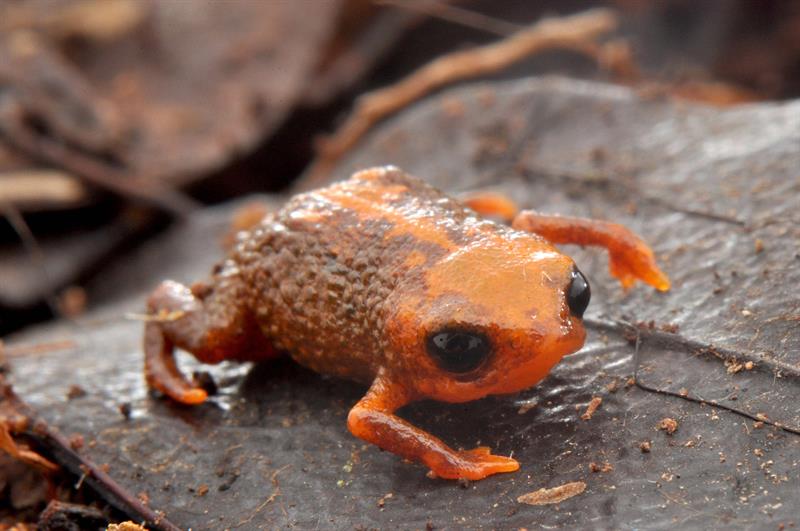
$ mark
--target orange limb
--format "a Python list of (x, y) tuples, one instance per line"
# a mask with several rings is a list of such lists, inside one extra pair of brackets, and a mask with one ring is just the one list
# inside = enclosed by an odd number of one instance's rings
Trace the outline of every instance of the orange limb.
[(145, 376), (148, 386), (161, 392), (178, 402), (189, 405), (195, 405), (204, 402), (207, 397), (207, 392), (189, 382), (179, 369), (174, 358), (174, 344), (168, 340), (159, 324), (150, 322), (145, 325), (144, 345), (145, 357)]
[(174, 356), (174, 348), (178, 347), (191, 353), (203, 363), (218, 363), (224, 360), (247, 361), (259, 361), (277, 356), (277, 352), (263, 335), (242, 304), (243, 297), (239, 277), (219, 275), (213, 288), (198, 284), (191, 289), (176, 282), (163, 282), (148, 299), (148, 307), (152, 317), (145, 327), (144, 343), (145, 359), (145, 377), (149, 386), (160, 391), (178, 402), (189, 405), (200, 404), (206, 400), (208, 392), (188, 381), (178, 368)]
[(379, 375), (367, 393), (351, 410), (348, 416), (348, 427), (353, 435), (409, 460), (421, 462), (430, 468), (432, 476), (448, 479), (461, 479), (478, 480), (497, 473), (517, 471), (519, 463), (512, 458), (492, 455), (488, 447), (481, 447), (470, 450), (457, 451), (450, 448), (442, 441), (395, 415), (393, 412), (410, 401), (408, 394), (402, 386), (392, 383), (384, 375)]
[(479, 214), (486, 217), (498, 218), (510, 224), (517, 214), (518, 210), (516, 203), (501, 194), (485, 191), (473, 192), (463, 194), (459, 198), (465, 205)]
[(658, 268), (652, 250), (640, 237), (621, 225), (604, 221), (539, 214), (532, 211), (521, 211), (512, 222), (512, 228), (536, 233), (556, 244), (571, 244), (601, 246), (609, 251), (609, 269), (611, 274), (618, 279), (625, 288), (632, 286), (638, 279), (654, 287), (660, 291), (670, 290), (670, 282), (666, 274)]

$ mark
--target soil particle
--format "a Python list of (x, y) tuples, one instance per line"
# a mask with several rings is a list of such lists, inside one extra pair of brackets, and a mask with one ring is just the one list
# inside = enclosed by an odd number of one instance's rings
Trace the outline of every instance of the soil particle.
[(587, 421), (591, 419), (593, 415), (597, 410), (600, 406), (602, 402), (602, 398), (598, 397), (593, 397), (588, 406), (586, 410), (581, 416), (581, 420)]
[(657, 425), (657, 429), (665, 432), (669, 435), (672, 435), (678, 428), (679, 424), (674, 418), (666, 417), (661, 419)]

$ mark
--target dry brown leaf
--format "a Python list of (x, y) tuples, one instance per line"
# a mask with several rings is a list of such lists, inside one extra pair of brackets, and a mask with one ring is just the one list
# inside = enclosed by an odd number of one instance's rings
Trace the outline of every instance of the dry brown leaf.
[(556, 504), (575, 496), (583, 493), (586, 488), (586, 483), (582, 481), (577, 481), (564, 484), (560, 486), (548, 489), (544, 488), (522, 495), (517, 498), (517, 502), (532, 505), (539, 505)]

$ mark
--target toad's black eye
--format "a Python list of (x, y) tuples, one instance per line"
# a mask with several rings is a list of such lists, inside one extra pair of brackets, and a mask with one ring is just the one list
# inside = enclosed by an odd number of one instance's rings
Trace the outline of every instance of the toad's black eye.
[(581, 319), (589, 303), (591, 295), (590, 287), (584, 275), (575, 267), (572, 272), (571, 280), (567, 292), (567, 302), (571, 312), (577, 318)]
[(491, 351), (491, 342), (483, 335), (478, 333), (462, 331), (457, 329), (445, 329), (430, 335), (426, 342), (426, 347), (429, 354), (441, 368), (449, 372), (458, 373), (467, 373), (478, 367), (488, 356)]

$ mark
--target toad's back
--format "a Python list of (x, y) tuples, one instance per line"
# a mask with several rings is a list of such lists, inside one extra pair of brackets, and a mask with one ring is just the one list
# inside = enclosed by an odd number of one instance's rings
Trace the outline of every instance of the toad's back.
[(402, 284), (404, 292), (424, 289), (423, 273), (431, 264), (469, 242), (508, 231), (505, 227), (477, 218), (474, 213), (430, 186), (391, 166), (364, 171), (341, 183), (296, 197), (275, 214), (268, 216), (249, 233), (243, 233), (233, 257), (239, 265), (248, 290), (249, 305), (263, 331), (277, 347), (287, 350), (299, 362), (317, 371), (370, 382), (382, 363), (386, 345), (383, 331), (388, 310), (386, 301), (398, 285)]

